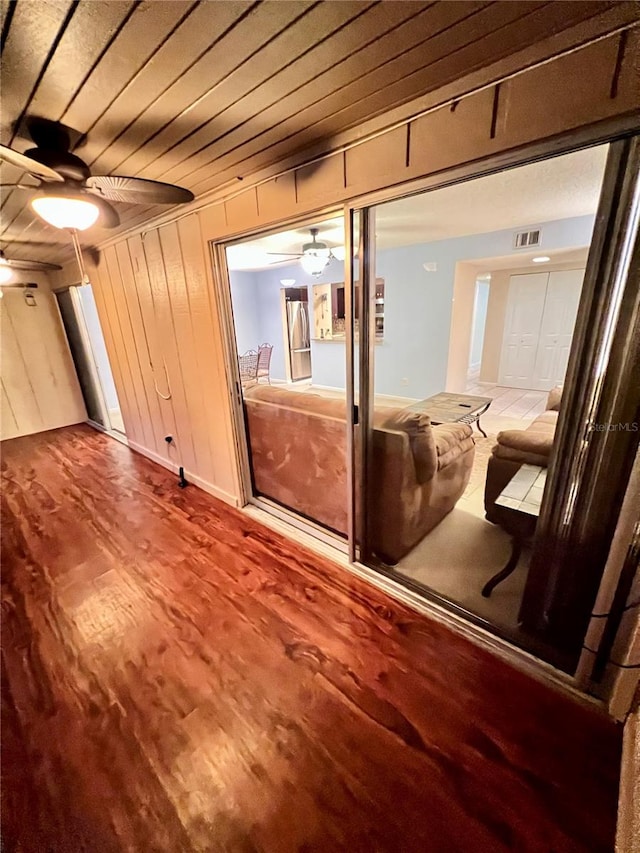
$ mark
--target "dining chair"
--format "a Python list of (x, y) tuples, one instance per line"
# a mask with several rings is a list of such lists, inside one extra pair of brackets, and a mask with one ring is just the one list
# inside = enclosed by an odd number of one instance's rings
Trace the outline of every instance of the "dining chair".
[(270, 363), (272, 354), (273, 346), (268, 343), (259, 344), (258, 351), (257, 376), (258, 381), (262, 378), (266, 378), (269, 385), (270, 383)]

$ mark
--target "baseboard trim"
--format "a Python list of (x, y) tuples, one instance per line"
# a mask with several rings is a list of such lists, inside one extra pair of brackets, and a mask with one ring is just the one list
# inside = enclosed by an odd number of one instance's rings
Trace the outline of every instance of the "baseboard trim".
[[(188, 482), (196, 486), (212, 496), (236, 508), (240, 506), (239, 499), (235, 496), (230, 494), (205, 480), (193, 472), (185, 468), (184, 475)], [(178, 475), (178, 464), (141, 445), (129, 440), (128, 445), (131, 449), (175, 474)]]

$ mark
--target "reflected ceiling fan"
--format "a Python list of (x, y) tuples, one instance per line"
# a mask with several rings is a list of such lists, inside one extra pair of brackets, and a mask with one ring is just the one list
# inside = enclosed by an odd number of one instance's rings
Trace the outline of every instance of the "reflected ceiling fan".
[(39, 117), (29, 117), (24, 124), (36, 147), (22, 153), (0, 144), (0, 160), (19, 168), (40, 182), (36, 185), (20, 183), (1, 185), (32, 193), (31, 207), (44, 221), (55, 227), (82, 230), (90, 227), (99, 220), (99, 224), (108, 228), (116, 227), (120, 221), (118, 213), (109, 201), (143, 204), (182, 204), (193, 200), (194, 196), (188, 189), (167, 183), (127, 176), (105, 175), (93, 175), (84, 161), (70, 151), (72, 131), (60, 123)]
[(344, 262), (345, 252), (343, 245), (331, 248), (324, 242), (317, 239), (319, 232), (319, 228), (310, 228), (311, 241), (303, 244), (302, 249), (300, 253), (268, 252), (267, 255), (276, 255), (299, 258), (302, 266), (305, 271), (314, 276), (320, 276), (332, 259)]

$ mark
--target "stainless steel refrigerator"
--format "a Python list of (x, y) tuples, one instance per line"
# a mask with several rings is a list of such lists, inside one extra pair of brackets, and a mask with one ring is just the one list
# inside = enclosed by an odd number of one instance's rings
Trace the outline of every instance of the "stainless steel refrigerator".
[(292, 289), (293, 293), (285, 291), (287, 318), (290, 368), (292, 381), (302, 380), (311, 377), (311, 353), (308, 302), (301, 299), (301, 289)]

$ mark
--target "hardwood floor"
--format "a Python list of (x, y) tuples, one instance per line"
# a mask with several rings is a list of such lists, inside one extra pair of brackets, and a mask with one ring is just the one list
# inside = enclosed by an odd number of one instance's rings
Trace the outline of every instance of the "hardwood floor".
[(173, 475), (89, 427), (79, 426), (5, 442), (2, 447), (3, 833), (5, 851), (269, 851), (343, 851), (372, 853), (612, 851), (621, 732), (611, 721), (516, 671), (440, 625), (409, 610), (363, 582), (194, 488), (178, 489)]

